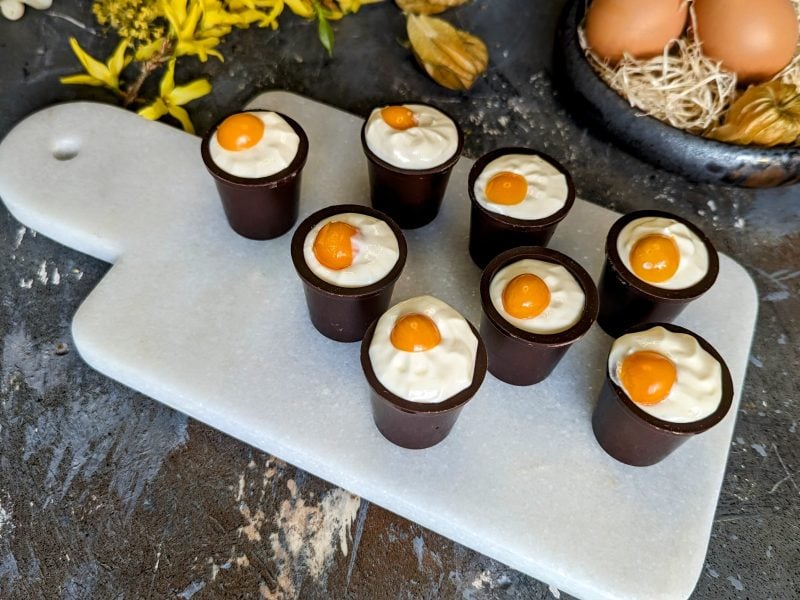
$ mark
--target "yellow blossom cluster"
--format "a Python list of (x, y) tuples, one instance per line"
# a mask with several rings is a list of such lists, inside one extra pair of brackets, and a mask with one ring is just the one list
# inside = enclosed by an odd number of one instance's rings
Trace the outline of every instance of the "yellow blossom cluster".
[(147, 43), (163, 37), (165, 30), (163, 24), (158, 22), (163, 15), (160, 0), (96, 0), (92, 5), (92, 11), (98, 24), (114, 29), (121, 38)]

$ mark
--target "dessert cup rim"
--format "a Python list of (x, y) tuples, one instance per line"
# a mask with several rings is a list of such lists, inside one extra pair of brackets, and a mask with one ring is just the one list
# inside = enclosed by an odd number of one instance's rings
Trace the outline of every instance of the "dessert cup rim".
[[(541, 151), (529, 147), (517, 146), (509, 146), (495, 149), (484, 154), (477, 159), (471, 168), (468, 177), (468, 193), (472, 206), (482, 212), (486, 217), (510, 227), (528, 229), (545, 229), (558, 223), (564, 219), (573, 206), (576, 198), (576, 191), (573, 179), (568, 170), (553, 157)], [(565, 176), (568, 189), (564, 206), (554, 213), (539, 219), (521, 219), (500, 214), (490, 210), (480, 204), (475, 195), (474, 186), (477, 179), (490, 162), (507, 154), (526, 154), (540, 157), (554, 167)]]
[[(258, 110), (254, 109), (231, 113), (218, 120), (204, 135), (201, 142), (201, 155), (204, 163), (209, 172), (218, 180), (228, 185), (236, 187), (265, 187), (274, 188), (295, 176), (302, 170), (306, 163), (308, 155), (309, 143), (307, 135), (303, 129), (295, 120), (281, 112), (268, 110)], [(253, 178), (240, 177), (229, 173), (217, 165), (211, 157), (209, 147), (211, 138), (225, 119), (235, 114), (251, 113), (254, 112), (272, 112), (278, 115), (288, 123), (299, 137), (298, 148), (294, 158), (287, 167), (269, 176)]]
[[(379, 294), (398, 279), (405, 265), (408, 251), (406, 239), (400, 227), (386, 214), (369, 206), (353, 204), (339, 204), (325, 207), (316, 211), (305, 218), (298, 226), (292, 236), (291, 243), (291, 256), (296, 271), (305, 284), (309, 285), (321, 292), (333, 296), (339, 297), (362, 298)], [(399, 256), (391, 270), (382, 278), (376, 282), (366, 286), (354, 287), (339, 286), (323, 280), (312, 271), (306, 262), (303, 251), (305, 239), (313, 227), (322, 220), (328, 217), (345, 213), (358, 213), (373, 217), (386, 223), (392, 231), (398, 243)]]
[[(530, 345), (542, 345), (553, 347), (569, 345), (577, 341), (587, 333), (597, 318), (599, 307), (599, 298), (597, 288), (590, 274), (578, 263), (567, 255), (552, 249), (538, 246), (523, 246), (503, 252), (490, 261), (482, 273), (480, 284), (481, 305), (484, 313), (493, 325), (505, 335)], [(497, 272), (508, 265), (527, 258), (536, 259), (564, 266), (578, 282), (584, 294), (585, 302), (581, 317), (574, 325), (560, 332), (545, 334), (526, 331), (507, 321), (493, 305), (490, 295), (490, 285)]]
[(361, 128), (360, 135), (363, 150), (368, 159), (372, 162), (385, 169), (401, 175), (429, 176), (445, 172), (452, 168), (460, 159), (464, 144), (464, 137), (463, 130), (450, 113), (433, 104), (421, 101), (407, 100), (398, 104), (414, 104), (428, 106), (439, 111), (451, 120), (457, 130), (457, 146), (453, 155), (438, 165), (424, 169), (407, 169), (392, 164), (377, 156), (369, 147), (366, 138), (366, 127), (370, 116), (375, 109), (384, 106), (395, 105), (392, 103), (377, 105), (370, 110), (370, 114), (364, 120)]
[(722, 379), (722, 397), (718, 407), (714, 412), (700, 420), (682, 423), (673, 422), (660, 419), (643, 410), (630, 399), (624, 389), (613, 381), (610, 374), (607, 355), (605, 365), (606, 381), (618, 399), (633, 416), (637, 417), (656, 430), (677, 435), (689, 435), (698, 434), (710, 429), (724, 419), (732, 405), (734, 391), (732, 379), (728, 366), (717, 350), (700, 335), (686, 328), (670, 323), (654, 322), (637, 325), (626, 330), (622, 335), (638, 332), (660, 326), (674, 333), (682, 333), (690, 335), (697, 340), (701, 347), (713, 357), (720, 364)]
[(375, 394), (385, 401), (393, 405), (405, 413), (413, 413), (434, 414), (447, 412), (465, 405), (477, 393), (485, 378), (488, 366), (488, 355), (484, 344), (479, 332), (471, 322), (467, 321), (478, 342), (472, 381), (468, 387), (441, 402), (435, 403), (426, 403), (410, 401), (399, 396), (388, 390), (378, 379), (373, 369), (369, 355), (369, 348), (373, 338), (378, 318), (368, 328), (361, 343), (360, 356), (361, 365), (369, 386)]
[[(648, 299), (666, 303), (683, 303), (696, 299), (712, 287), (718, 277), (719, 269), (719, 256), (713, 244), (704, 232), (691, 222), (684, 218), (669, 212), (652, 209), (629, 212), (619, 218), (612, 226), (607, 234), (605, 247), (607, 263), (614, 271), (635, 293)], [(678, 289), (667, 289), (652, 285), (640, 279), (625, 266), (617, 250), (617, 240), (620, 232), (626, 225), (635, 220), (643, 217), (661, 217), (671, 219), (684, 225), (697, 236), (706, 247), (709, 261), (707, 272), (701, 280), (689, 287)]]

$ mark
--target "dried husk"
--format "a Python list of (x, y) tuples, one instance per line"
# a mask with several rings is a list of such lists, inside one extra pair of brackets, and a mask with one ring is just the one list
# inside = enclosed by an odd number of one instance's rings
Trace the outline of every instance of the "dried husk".
[(430, 15), (439, 14), (451, 8), (465, 4), (468, 0), (395, 0), (398, 7), (404, 12), (408, 14), (425, 15)]
[(768, 147), (796, 143), (800, 138), (800, 92), (796, 86), (778, 81), (770, 82), (750, 87), (730, 108), (724, 115), (724, 124), (712, 130), (709, 135), (717, 140), (740, 144), (753, 144)]
[(410, 14), (407, 20), (407, 31), (413, 52), (418, 62), (435, 81), (446, 88), (454, 90), (466, 90), (472, 87), (478, 77), (484, 73), (488, 64), (488, 50), (480, 38), (458, 29), (439, 18)]

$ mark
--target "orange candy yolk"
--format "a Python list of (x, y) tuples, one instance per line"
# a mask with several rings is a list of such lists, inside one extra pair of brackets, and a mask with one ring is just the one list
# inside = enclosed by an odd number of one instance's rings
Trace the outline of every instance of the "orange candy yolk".
[(659, 283), (669, 280), (677, 271), (680, 261), (680, 252), (674, 240), (667, 236), (655, 234), (643, 237), (634, 244), (629, 258), (633, 272), (642, 280), (652, 283)]
[(221, 147), (229, 151), (237, 151), (244, 150), (253, 146), (259, 142), (263, 135), (265, 127), (261, 119), (254, 115), (247, 113), (240, 113), (229, 116), (222, 122), (217, 131), (217, 139)]
[(437, 326), (431, 318), (422, 314), (415, 313), (402, 316), (396, 322), (390, 336), (392, 345), (399, 350), (409, 352), (422, 352), (432, 349), (440, 343), (441, 336)]
[(656, 352), (650, 351), (638, 351), (624, 358), (619, 369), (619, 377), (622, 385), (631, 400), (639, 404), (650, 405), (657, 404), (667, 397), (677, 377), (675, 365), (666, 357)]
[(313, 246), (313, 252), (318, 261), (324, 266), (333, 270), (339, 270), (349, 267), (353, 261), (353, 254), (352, 237), (358, 233), (357, 228), (345, 222), (331, 221), (323, 226), (316, 236)]
[(525, 272), (511, 280), (506, 286), (502, 294), (502, 301), (505, 311), (513, 317), (520, 319), (528, 319), (536, 317), (544, 311), (550, 303), (551, 297), (550, 291), (547, 285), (540, 277)]
[(417, 119), (413, 111), (403, 106), (388, 106), (381, 109), (381, 116), (385, 123), (391, 127), (398, 130), (405, 130), (417, 126)]
[(523, 201), (527, 195), (528, 189), (528, 185), (526, 179), (522, 176), (516, 173), (504, 171), (493, 176), (486, 185), (485, 195), (489, 201), (496, 204), (509, 205), (516, 205)]

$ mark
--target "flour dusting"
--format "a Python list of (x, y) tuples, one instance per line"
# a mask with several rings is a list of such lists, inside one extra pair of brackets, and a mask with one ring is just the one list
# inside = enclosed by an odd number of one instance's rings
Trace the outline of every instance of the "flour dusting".
[(262, 540), (260, 531), (264, 524), (266, 518), (263, 510), (259, 509), (252, 513), (248, 505), (243, 501), (238, 509), (247, 522), (239, 528), (239, 533), (244, 534), (247, 539), (252, 542), (257, 542)]
[(197, 593), (205, 587), (205, 583), (201, 580), (194, 581), (177, 596), (183, 600), (189, 600)]
[(471, 585), (473, 588), (480, 589), (486, 586), (492, 587), (492, 578), (490, 573), (488, 570), (484, 570), (472, 581)]
[(1, 503), (0, 505), (0, 538), (4, 537), (6, 531), (11, 531), (14, 527), (11, 514)]
[(292, 494), (290, 498), (283, 501), (275, 521), (278, 530), (269, 537), (275, 560), (278, 565), (277, 587), (274, 591), (264, 584), (260, 587), (261, 596), (266, 600), (277, 600), (281, 598), (295, 596), (305, 574), (295, 571), (296, 565), (304, 565), (304, 571), (314, 579), (321, 579), (330, 567), (337, 553), (337, 547), (346, 557), (352, 524), (355, 520), (361, 503), (360, 498), (340, 489), (333, 489), (324, 493), (317, 505), (308, 504), (304, 498), (298, 496), (296, 482), (290, 479), (287, 486)]
[(44, 285), (48, 284), (49, 278), (47, 271), (47, 261), (43, 260), (40, 264), (37, 274), (39, 281)]
[(245, 482), (245, 473), (241, 473), (239, 476), (238, 489), (236, 498), (237, 502), (241, 502), (244, 496)]
[(413, 540), (412, 545), (415, 555), (417, 559), (418, 566), (418, 570), (422, 571), (423, 567), (424, 552), (425, 548), (424, 538), (421, 536), (416, 536)]
[(14, 243), (12, 249), (17, 250), (20, 246), (24, 238), (27, 228), (22, 226), (16, 230)]

